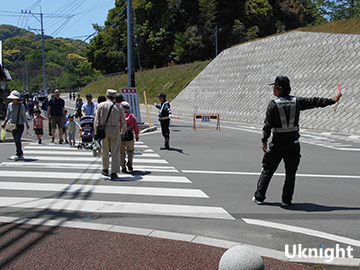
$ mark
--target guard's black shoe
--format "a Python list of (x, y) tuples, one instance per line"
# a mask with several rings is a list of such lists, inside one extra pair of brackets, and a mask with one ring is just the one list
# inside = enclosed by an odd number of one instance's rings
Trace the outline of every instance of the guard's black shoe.
[(282, 202), (280, 206), (282, 208), (286, 208), (291, 206), (291, 203), (288, 203)]
[(169, 150), (170, 148), (168, 144), (164, 144), (166, 145), (160, 147), (160, 150)]
[(120, 171), (123, 173), (127, 173), (127, 169), (125, 167)]
[(102, 170), (102, 175), (107, 176), (109, 175), (109, 171), (107, 170)]
[(117, 179), (118, 177), (117, 173), (111, 173), (110, 177), (112, 178), (110, 179)]
[(133, 171), (133, 167), (132, 164), (128, 163), (127, 162), (127, 167), (129, 172), (132, 172)]

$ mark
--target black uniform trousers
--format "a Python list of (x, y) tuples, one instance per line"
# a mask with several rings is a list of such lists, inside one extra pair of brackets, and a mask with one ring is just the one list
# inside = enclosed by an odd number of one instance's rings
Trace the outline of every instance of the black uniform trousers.
[(161, 127), (162, 131), (162, 134), (166, 142), (168, 142), (170, 138), (170, 131), (169, 127), (170, 123), (170, 119), (166, 119), (164, 120), (160, 120)]
[(269, 152), (265, 154), (262, 161), (263, 165), (262, 171), (257, 184), (257, 189), (254, 195), (256, 199), (260, 201), (264, 201), (266, 197), (266, 192), (271, 179), (277, 168), (282, 159), (284, 160), (285, 168), (285, 181), (283, 186), (282, 201), (285, 203), (290, 204), (291, 203), (295, 185), (295, 177), (298, 166), (300, 162), (300, 145), (298, 141), (296, 142), (282, 142), (270, 143)]

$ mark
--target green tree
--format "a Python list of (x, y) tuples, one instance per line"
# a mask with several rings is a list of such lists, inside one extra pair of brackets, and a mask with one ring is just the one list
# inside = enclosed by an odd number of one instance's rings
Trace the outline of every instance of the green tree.
[(234, 44), (239, 43), (245, 42), (247, 38), (246, 28), (244, 24), (239, 20), (236, 19), (234, 22), (233, 31), (232, 30), (233, 42)]
[(252, 26), (256, 25), (262, 29), (263, 29), (267, 28), (264, 26), (268, 25), (272, 16), (272, 7), (268, 1), (269, 0), (247, 0), (245, 5), (246, 13), (248, 24), (252, 25)]
[(318, 0), (317, 5), (323, 15), (331, 21), (342, 20), (347, 19), (356, 18), (360, 16), (360, 4), (358, 0)]

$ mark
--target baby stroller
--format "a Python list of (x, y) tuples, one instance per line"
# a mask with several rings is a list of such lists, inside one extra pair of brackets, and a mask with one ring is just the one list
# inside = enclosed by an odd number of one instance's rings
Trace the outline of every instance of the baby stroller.
[(87, 147), (91, 149), (93, 148), (94, 134), (94, 117), (92, 116), (82, 116), (80, 120), (80, 124), (81, 128), (80, 133), (80, 141), (81, 141), (78, 146), (78, 149), (86, 148)]

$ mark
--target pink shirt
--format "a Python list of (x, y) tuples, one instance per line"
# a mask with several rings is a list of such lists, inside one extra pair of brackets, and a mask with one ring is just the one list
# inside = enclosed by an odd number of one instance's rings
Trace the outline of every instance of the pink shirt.
[(43, 128), (43, 120), (47, 119), (44, 116), (40, 115), (38, 116), (34, 116), (33, 120), (34, 122), (34, 128)]
[(127, 125), (130, 126), (135, 133), (135, 135), (138, 135), (139, 133), (139, 129), (136, 118), (134, 115), (129, 112), (125, 112), (125, 117)]

